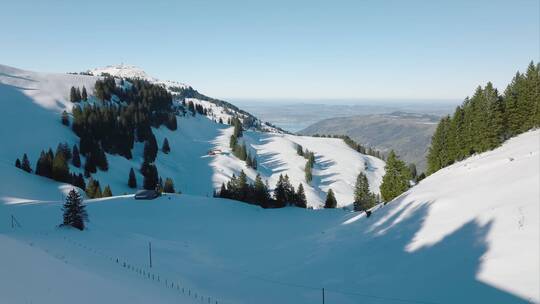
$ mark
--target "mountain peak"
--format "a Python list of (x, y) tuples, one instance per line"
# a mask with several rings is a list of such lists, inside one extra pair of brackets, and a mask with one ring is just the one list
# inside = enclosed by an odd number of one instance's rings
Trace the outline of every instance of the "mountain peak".
[(172, 87), (187, 87), (189, 86), (181, 82), (166, 80), (161, 80), (157, 78), (153, 77), (149, 75), (141, 68), (134, 65), (129, 65), (123, 63), (115, 65), (109, 65), (104, 67), (88, 70), (92, 75), (99, 76), (105, 73), (116, 77), (144, 79), (152, 83), (165, 85), (167, 88)]

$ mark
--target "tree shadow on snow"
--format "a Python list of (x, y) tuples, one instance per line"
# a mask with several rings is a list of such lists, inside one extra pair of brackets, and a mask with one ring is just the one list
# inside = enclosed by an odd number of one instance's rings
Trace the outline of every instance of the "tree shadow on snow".
[[(328, 303), (397, 303), (405, 301), (415, 301), (419, 303), (528, 303), (526, 300), (480, 281), (476, 277), (480, 270), (482, 258), (489, 248), (486, 238), (493, 224), (489, 222), (483, 225), (471, 220), (432, 245), (425, 245), (412, 251), (406, 249), (423, 226), (432, 202), (420, 204), (399, 203), (407, 199), (405, 195), (402, 199), (380, 209), (369, 218), (363, 216), (350, 224), (340, 225), (331, 229), (320, 236), (315, 248), (306, 249), (315, 253), (293, 273), (302, 275), (294, 279), (301, 282), (312, 282), (318, 279), (320, 285), (326, 287)], [(316, 264), (318, 269), (311, 270)]]

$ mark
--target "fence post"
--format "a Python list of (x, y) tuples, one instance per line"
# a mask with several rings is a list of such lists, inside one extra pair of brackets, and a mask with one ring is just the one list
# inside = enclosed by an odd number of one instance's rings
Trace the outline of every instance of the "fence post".
[(149, 242), (149, 258), (150, 268), (152, 268), (152, 251), (151, 242)]

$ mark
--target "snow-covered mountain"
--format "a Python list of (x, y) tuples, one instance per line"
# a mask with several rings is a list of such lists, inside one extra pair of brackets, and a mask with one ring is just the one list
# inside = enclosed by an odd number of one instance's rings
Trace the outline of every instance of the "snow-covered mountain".
[[(76, 295), (81, 303), (126, 302), (137, 303), (312, 303), (321, 301), (323, 286), (327, 303), (540, 303), (539, 260), (539, 143), (540, 131), (536, 130), (510, 140), (498, 149), (478, 155), (437, 172), (387, 205), (376, 207), (371, 216), (342, 210), (308, 210), (289, 208), (264, 210), (257, 207), (223, 199), (188, 195), (168, 195), (151, 202), (134, 200), (131, 195), (87, 201), (90, 218), (89, 229), (83, 232), (56, 228), (61, 215), (61, 203), (44, 190), (45, 186), (52, 187), (54, 183), (37, 188), (31, 177), (20, 170), (3, 177), (3, 181), (16, 178), (25, 188), (19, 192), (32, 191), (45, 199), (31, 203), (19, 201), (2, 190), (0, 210), (4, 224), (0, 225), (0, 268), (8, 274), (0, 280), (0, 299), (7, 303), (66, 303)], [(153, 266), (149, 267), (148, 242), (152, 245)], [(12, 229), (9, 224), (10, 214), (17, 220)]]
[[(0, 278), (0, 303), (67, 303), (76, 297), (80, 303), (320, 303), (323, 287), (327, 303), (540, 303), (540, 198), (540, 130), (533, 130), (510, 140), (495, 150), (477, 155), (438, 171), (388, 204), (375, 206), (371, 216), (342, 209), (309, 210), (298, 208), (266, 209), (234, 201), (212, 197), (212, 191), (242, 169), (252, 180), (257, 172), (273, 187), (280, 174), (288, 174), (293, 185), (303, 182), (310, 207), (320, 208), (328, 189), (333, 188), (340, 206), (350, 206), (356, 176), (360, 171), (367, 174), (372, 191), (377, 191), (384, 173), (384, 161), (355, 152), (340, 139), (305, 137), (253, 129), (245, 131), (242, 140), (251, 152), (256, 152), (259, 167), (256, 172), (231, 154), (229, 142), (233, 127), (218, 123), (234, 111), (210, 100), (187, 99), (211, 109), (211, 115), (177, 116), (178, 130), (172, 131), (164, 127), (152, 129), (158, 142), (168, 137), (171, 148), (170, 154), (159, 153), (156, 163), (161, 176), (172, 177), (183, 194), (166, 195), (153, 201), (135, 201), (127, 184), (129, 168), (135, 168), (139, 182), (143, 178), (138, 172), (142, 159), (142, 143), (135, 144), (132, 159), (107, 154), (110, 170), (93, 174), (104, 185), (110, 185), (115, 195), (126, 194), (105, 199), (86, 200), (90, 221), (86, 231), (59, 229), (63, 195), (71, 186), (22, 171), (14, 166), (14, 160), (27, 152), (33, 167), (40, 151), (63, 142), (73, 145), (79, 141), (71, 129), (60, 123), (60, 113), (73, 107), (68, 97), (71, 86), (85, 86), (91, 93), (98, 76), (36, 73), (0, 65), (0, 268), (5, 275)], [(314, 152), (316, 157), (313, 182), (306, 184), (304, 177), (305, 159), (295, 153), (298, 144)], [(149, 241), (152, 245), (152, 268), (148, 263)]]
[[(225, 102), (212, 99), (185, 98), (210, 110), (207, 116), (195, 115), (178, 116), (178, 130), (172, 131), (164, 127), (153, 130), (159, 145), (167, 137), (172, 151), (168, 154), (160, 153), (156, 161), (160, 176), (173, 178), (178, 189), (187, 194), (209, 196), (234, 174), (238, 175), (243, 169), (252, 180), (257, 172), (232, 155), (228, 142), (233, 129), (230, 125), (218, 123), (220, 119), (225, 122), (230, 118), (249, 119), (256, 128), (246, 131), (243, 140), (250, 151), (256, 151), (260, 175), (273, 187), (280, 174), (288, 174), (293, 185), (304, 184), (309, 205), (315, 208), (321, 207), (329, 188), (334, 190), (340, 206), (350, 206), (353, 201), (353, 186), (359, 172), (366, 171), (373, 190), (377, 192), (384, 172), (384, 162), (377, 158), (357, 153), (346, 145), (342, 140), (305, 137), (284, 134), (272, 127), (259, 122), (248, 113)], [(100, 77), (74, 74), (50, 74), (25, 71), (0, 65), (0, 137), (6, 143), (0, 152), (0, 165), (4, 172), (20, 171), (13, 166), (15, 159), (27, 153), (33, 167), (42, 149), (55, 148), (59, 142), (66, 142), (71, 146), (78, 143), (78, 138), (71, 129), (60, 123), (60, 113), (64, 110), (70, 112), (73, 105), (68, 99), (71, 86), (80, 87), (85, 86), (89, 92), (93, 92), (94, 83)], [(110, 185), (114, 194), (133, 193), (127, 185), (128, 172), (133, 167), (137, 172), (137, 180), (142, 181), (143, 177), (138, 171), (142, 162), (143, 144), (136, 142), (133, 153), (134, 157), (129, 159), (116, 155), (107, 155), (110, 169), (106, 172), (100, 171), (93, 175), (103, 185)], [(162, 84), (159, 80), (149, 77), (142, 70), (127, 66), (119, 66), (92, 70), (97, 74), (104, 72), (112, 75), (143, 78)], [(304, 171), (306, 160), (295, 153), (297, 143), (314, 152), (317, 159), (313, 174), (315, 179), (309, 184), (305, 182)], [(46, 199), (40, 195), (28, 196), (26, 190), (18, 190), (10, 185), (0, 185), (0, 193), (8, 193), (23, 200)], [(82, 174), (82, 169), (71, 166), (70, 171)], [(174, 102), (179, 104), (183, 101), (174, 96)], [(209, 155), (211, 150), (220, 152), (215, 155)], [(34, 175), (33, 180), (44, 179)], [(23, 181), (12, 180), (16, 184)], [(55, 194), (53, 200), (59, 196)]]

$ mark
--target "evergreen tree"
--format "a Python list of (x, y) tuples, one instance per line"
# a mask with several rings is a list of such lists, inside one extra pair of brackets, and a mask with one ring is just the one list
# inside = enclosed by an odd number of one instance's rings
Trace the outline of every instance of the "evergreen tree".
[(283, 207), (286, 205), (287, 199), (285, 191), (284, 179), (283, 175), (280, 174), (278, 181), (274, 189), (274, 197), (277, 204), (277, 207)]
[(144, 177), (143, 182), (143, 188), (147, 190), (153, 190), (157, 189), (159, 181), (159, 176), (158, 171), (155, 165), (153, 164), (147, 164), (147, 166), (145, 172), (143, 172)]
[(383, 177), (383, 181), (380, 187), (382, 198), (386, 202), (390, 201), (402, 193), (409, 189), (410, 185), (411, 176), (409, 170), (403, 161), (399, 160), (393, 149), (388, 156), (385, 168), (386, 175)]
[(301, 145), (297, 144), (297, 154), (300, 156), (304, 156), (303, 147)]
[(97, 172), (97, 168), (93, 156), (92, 158), (92, 154), (88, 154), (86, 158), (85, 164), (84, 167), (85, 172), (85, 176), (89, 176), (90, 173), (95, 173)]
[(71, 184), (84, 190), (86, 189), (86, 186), (83, 175), (80, 173), (77, 175), (73, 173), (71, 178), (72, 180)]
[(80, 156), (79, 151), (76, 144), (75, 146), (74, 144), (72, 154), (72, 163), (74, 167), (80, 168), (81, 164)]
[(102, 192), (101, 187), (99, 181), (96, 180), (92, 178), (90, 178), (87, 184), (86, 191), (87, 196), (90, 198), (101, 198), (102, 196)]
[(42, 176), (50, 178), (52, 178), (52, 169), (53, 159), (52, 152), (50, 149), (47, 153), (43, 151), (41, 151), (41, 153), (36, 165), (36, 174)]
[(158, 149), (157, 142), (154, 135), (152, 134), (149, 139), (145, 144), (143, 153), (144, 161), (150, 163), (154, 162), (157, 156)]
[(63, 213), (63, 226), (71, 226), (80, 230), (84, 230), (85, 224), (88, 220), (88, 215), (85, 208), (81, 195), (73, 188), (68, 194), (68, 195), (62, 209)]
[(25, 171), (29, 173), (32, 173), (32, 169), (28, 158), (26, 152), (23, 156), (22, 161), (20, 168)]
[(168, 154), (170, 152), (170, 148), (169, 143), (167, 138), (165, 138), (162, 145), (162, 149), (163, 153)]
[(87, 91), (86, 90), (85, 86), (83, 86), (82, 91), (82, 92), (81, 96), (83, 101), (87, 101), (88, 99)]
[(168, 193), (175, 193), (174, 183), (172, 179), (170, 178), (166, 178), (163, 189), (163, 192)]
[(304, 189), (302, 183), (300, 183), (297, 189), (297, 191), (295, 195), (295, 205), (298, 207), (303, 208), (307, 208), (307, 201)]
[(267, 186), (263, 183), (262, 179), (259, 174), (257, 174), (254, 185), (254, 199), (258, 204), (264, 208), (265, 208), (269, 207), (270, 199), (271, 201), (270, 195), (269, 195)]
[(113, 196), (111, 189), (109, 185), (107, 185), (104, 189), (102, 195), (102, 197), (109, 197)]
[(366, 175), (362, 172), (360, 172), (357, 178), (355, 187), (354, 192), (354, 209), (357, 211), (364, 211), (369, 209), (374, 206), (375, 202), (375, 194), (371, 193), (369, 187), (369, 183)]
[(70, 174), (69, 169), (66, 158), (65, 159), (64, 153), (58, 151), (55, 156), (53, 160), (52, 167), (52, 178), (55, 180), (63, 182), (70, 182), (71, 175)]
[(309, 162), (306, 162), (305, 169), (304, 167), (305, 174), (305, 178), (307, 183), (309, 183), (311, 182), (313, 177), (312, 174), (312, 168)]
[(324, 208), (336, 208), (337, 206), (337, 202), (332, 189), (329, 189), (325, 202)]
[(70, 122), (69, 123), (69, 118), (68, 113), (64, 110), (62, 113), (61, 117), (61, 121), (63, 125), (68, 126), (69, 126)]
[(136, 178), (135, 173), (133, 169), (134, 168), (131, 168), (129, 174), (128, 182), (128, 186), (131, 188), (136, 188), (137, 186)]
[(70, 90), (70, 101), (73, 103), (78, 102), (77, 98), (76, 91), (75, 87), (72, 86)]
[(76, 102), (80, 102), (82, 98), (81, 96), (81, 92), (79, 87), (77, 87), (76, 90)]

